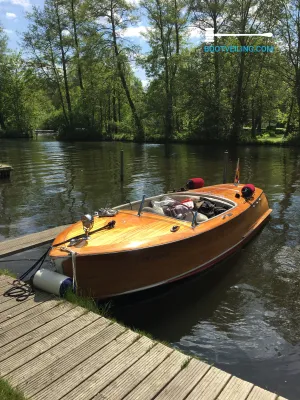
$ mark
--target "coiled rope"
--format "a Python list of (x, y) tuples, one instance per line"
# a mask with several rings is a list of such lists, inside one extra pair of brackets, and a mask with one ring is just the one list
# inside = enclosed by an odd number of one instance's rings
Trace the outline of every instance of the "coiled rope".
[(36, 273), (40, 269), (43, 264), (46, 257), (51, 247), (40, 257), (40, 259), (35, 262), (33, 266), (26, 271), (17, 279), (12, 282), (12, 287), (5, 291), (3, 294), (4, 297), (11, 297), (16, 298), (17, 301), (23, 301), (35, 293), (33, 288), (32, 279), (29, 280), (29, 282), (23, 282), (25, 277), (36, 269)]

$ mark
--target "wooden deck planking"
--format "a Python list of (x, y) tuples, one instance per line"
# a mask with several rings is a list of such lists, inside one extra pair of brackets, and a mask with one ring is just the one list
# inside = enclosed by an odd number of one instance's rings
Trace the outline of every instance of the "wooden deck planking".
[(152, 341), (146, 337), (136, 337), (139, 339), (125, 349), (120, 354), (107, 364), (99, 369), (100, 365), (96, 362), (97, 371), (66, 395), (62, 400), (88, 400), (93, 399), (96, 394), (112, 382), (137, 361), (153, 346), (153, 341)]
[(44, 301), (49, 300), (54, 297), (43, 293), (37, 293), (34, 298), (30, 298), (28, 302), (23, 302), (17, 307), (4, 311), (0, 315), (0, 333), (3, 328), (8, 326), (12, 328), (19, 325), (24, 323), (24, 322), (33, 318), (37, 315), (45, 312)]
[(154, 398), (177, 374), (181, 370), (182, 366), (188, 359), (188, 357), (177, 351), (174, 351), (149, 375), (134, 389), (123, 399), (130, 400), (146, 400)]
[[(0, 376), (5, 378), (15, 387), (23, 391), (25, 395), (34, 400), (145, 400), (149, 399), (164, 400), (285, 400), (285, 399), (200, 361), (192, 359), (175, 350), (149, 339), (82, 308), (57, 299), (50, 295), (37, 292), (34, 296), (22, 302), (11, 299), (0, 304)], [(1, 293), (12, 280), (0, 277)]]
[[(121, 375), (112, 382), (92, 400), (100, 400), (108, 399), (121, 400), (128, 394), (141, 382), (153, 371), (168, 357), (173, 350), (161, 344), (155, 344), (151, 350), (142, 357), (139, 361), (134, 364), (127, 370)], [(81, 398), (84, 398), (84, 394), (81, 393)]]
[[(24, 336), (33, 331), (34, 331), (30, 336), (33, 340), (36, 338), (32, 337), (38, 332), (43, 331), (45, 326), (57, 317), (65, 313), (69, 310), (75, 306), (66, 303), (62, 304), (55, 304), (55, 300), (50, 300), (54, 306), (50, 310), (31, 319), (20, 326), (16, 326), (15, 328), (5, 331), (0, 334), (0, 360), (2, 356), (8, 348), (11, 348), (16, 345), (16, 340), (20, 341), (24, 340)], [(40, 337), (37, 334), (36, 341)], [(39, 330), (36, 328), (40, 328)]]
[(186, 398), (188, 400), (197, 400), (201, 399), (210, 400), (216, 400), (227, 383), (231, 377), (231, 375), (214, 367), (211, 367), (207, 374), (200, 381)]
[(128, 347), (138, 338), (137, 334), (131, 331), (127, 330), (117, 337), (104, 347), (85, 360), (85, 362), (81, 363), (52, 383), (47, 387), (32, 397), (34, 400), (60, 400), (62, 397), (84, 381), (100, 368), (108, 363), (112, 359)]
[(199, 361), (195, 359), (191, 359), (186, 367), (180, 371), (178, 375), (170, 382), (156, 398), (156, 400), (174, 400), (172, 399), (180, 400), (184, 400), (189, 393), (193, 390), (196, 385), (210, 369), (209, 365)]
[(2, 371), (2, 362), (7, 358), (13, 355), (26, 348), (32, 344), (36, 343), (37, 341), (41, 341), (47, 336), (53, 332), (60, 329), (64, 324), (67, 324), (71, 321), (76, 317), (82, 315), (82, 310), (76, 308), (74, 309), (69, 309), (73, 312), (68, 313), (68, 312), (61, 315), (47, 323), (23, 336), (17, 339), (5, 346), (0, 349), (0, 359), (1, 363), (0, 367), (0, 371)]
[(126, 331), (124, 328), (115, 324), (109, 326), (93, 337), (72, 350), (72, 351), (63, 357), (58, 359), (53, 363), (27, 380), (24, 384), (20, 385), (21, 390), (25, 393), (25, 396), (31, 397), (47, 387), (64, 374), (74, 369), (78, 365), (82, 363), (95, 353), (97, 352)]
[(83, 311), (81, 312), (80, 308), (76, 307), (75, 309), (69, 311), (66, 316), (67, 317), (64, 321), (61, 328), (50, 333), (42, 339), (28, 346), (12, 355), (5, 360), (1, 362), (0, 369), (1, 376), (5, 376), (14, 370), (27, 363), (36, 357), (51, 349), (53, 347), (58, 343), (73, 335), (91, 323), (90, 316)]
[[(276, 394), (272, 393), (269, 392), (259, 387), (256, 386), (255, 385), (247, 398), (247, 400), (276, 400), (277, 396)], [(282, 397), (281, 399), (283, 399)]]
[(89, 313), (87, 316), (86, 326), (78, 332), (76, 332), (60, 342), (56, 342), (56, 344), (50, 348), (50, 350), (28, 362), (5, 377), (12, 385), (16, 386), (20, 385), (20, 388), (27, 385), (27, 382), (44, 369), (53, 365), (70, 352), (81, 344), (86, 342), (91, 338), (97, 334), (108, 325), (108, 321), (103, 318), (95, 317), (95, 314)]
[(19, 237), (14, 239), (6, 240), (0, 243), (0, 258), (15, 254), (27, 250), (52, 242), (56, 236), (70, 225), (64, 225), (57, 227), (53, 228), (39, 232)]
[(232, 376), (227, 384), (224, 388), (223, 390), (218, 397), (218, 400), (244, 400), (248, 399), (248, 396), (254, 386), (254, 385), (248, 382), (242, 380), (236, 377)]

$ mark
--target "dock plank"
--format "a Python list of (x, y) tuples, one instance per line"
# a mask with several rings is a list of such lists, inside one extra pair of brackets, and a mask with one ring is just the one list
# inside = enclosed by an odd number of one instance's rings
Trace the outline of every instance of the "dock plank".
[(93, 355), (94, 354), (114, 340), (123, 333), (124, 333), (126, 329), (116, 324), (112, 324), (93, 337), (72, 350), (72, 351), (63, 357), (57, 360), (49, 366), (40, 371), (18, 387), (24, 392), (25, 396), (32, 397), (46, 388), (63, 375), (70, 371)]
[(45, 308), (44, 304), (46, 300), (54, 299), (54, 296), (45, 293), (39, 292), (35, 296), (30, 298), (27, 302), (23, 302), (19, 303), (18, 307), (15, 307), (7, 310), (0, 313), (0, 332), (4, 327), (8, 327), (12, 328), (19, 325), (24, 323), (29, 320), (33, 318), (40, 313), (45, 312)]
[[(12, 308), (15, 307), (19, 306), (22, 303), (18, 301), (17, 302), (16, 298), (11, 297), (7, 299), (9, 300), (5, 302), (0, 304), (0, 316), (2, 312)], [(24, 300), (24, 302), (28, 301), (30, 298), (29, 296), (28, 298)]]
[(64, 397), (63, 400), (91, 400), (100, 391), (107, 386), (145, 354), (153, 345), (153, 341), (145, 337), (141, 337), (115, 358), (99, 370), (99, 361), (96, 365), (97, 371), (78, 386), (77, 386)]
[(4, 333), (1, 329), (0, 334), (0, 356), (9, 348), (13, 347), (15, 345), (10, 343), (13, 342), (39, 327), (44, 325), (48, 323), (75, 306), (67, 303), (60, 304), (55, 300), (51, 300), (43, 305), (48, 305), (51, 309), (39, 315), (23, 324), (21, 327), (18, 326), (5, 332), (6, 327), (4, 329)]
[(197, 400), (201, 399), (210, 400), (216, 400), (218, 395), (219, 395), (231, 377), (231, 375), (214, 367), (211, 367), (207, 374), (203, 377), (186, 399), (187, 400)]
[(0, 367), (1, 376), (5, 376), (22, 365), (27, 363), (36, 357), (42, 354), (50, 349), (60, 342), (73, 335), (91, 323), (90, 316), (86, 313), (84, 309), (80, 309), (80, 307), (76, 307), (75, 309), (71, 310), (67, 313), (67, 317), (63, 322), (63, 326), (59, 329), (54, 331), (40, 340), (35, 342), (7, 358), (7, 359), (1, 362)]
[(141, 382), (154, 370), (173, 352), (173, 350), (161, 344), (155, 344), (153, 348), (121, 375), (107, 386), (104, 390), (99, 393), (93, 400), (109, 400), (107, 399), (121, 400), (137, 386)]
[(75, 308), (70, 308), (66, 310), (70, 312), (64, 312), (60, 315), (38, 328), (19, 338), (5, 346), (0, 349), (0, 360), (1, 362), (0, 367), (0, 371), (2, 371), (2, 364), (5, 359), (17, 353), (26, 348), (32, 344), (41, 340), (53, 332), (59, 329), (67, 323), (73, 320), (75, 315), (76, 317), (82, 314), (82, 310)]
[(130, 400), (149, 400), (153, 398), (175, 377), (182, 368), (182, 364), (188, 360), (188, 357), (174, 350), (163, 362), (134, 389), (123, 399)]
[[(88, 379), (92, 374), (96, 372), (101, 368), (105, 366), (109, 366), (105, 371), (107, 373), (113, 374), (115, 365), (110, 366), (112, 364), (109, 362), (121, 353), (123, 355), (125, 349), (132, 349), (132, 356), (135, 357), (135, 351), (138, 346), (134, 343), (139, 337), (139, 335), (133, 331), (127, 330), (104, 348), (94, 354), (83, 363), (79, 365), (33, 397), (34, 400), (59, 400), (73, 389), (76, 388), (76, 393), (82, 392), (85, 400), (89, 399), (93, 390), (93, 386), (91, 387), (89, 392), (85, 393), (89, 388), (90, 381)], [(87, 385), (79, 386), (83, 382), (87, 382)], [(127, 365), (119, 365), (121, 369)], [(103, 375), (108, 379), (110, 377)], [(94, 379), (92, 382), (95, 383)]]
[(277, 395), (273, 393), (268, 392), (268, 391), (256, 386), (255, 385), (247, 398), (247, 400), (275, 400), (277, 399)]
[(187, 366), (179, 372), (179, 373), (163, 390), (155, 399), (158, 400), (184, 400), (189, 393), (193, 390), (196, 385), (200, 380), (208, 371), (211, 367), (209, 365), (195, 359), (191, 359)]
[(49, 367), (75, 349), (80, 345), (85, 343), (90, 339), (98, 334), (109, 324), (108, 320), (101, 318), (97, 315), (89, 312), (86, 316), (87, 319), (85, 327), (78, 332), (66, 338), (52, 347), (50, 350), (28, 362), (11, 373), (7, 374), (5, 378), (13, 385), (23, 387), (29, 379), (33, 379), (34, 375), (35, 375)]
[(52, 242), (56, 236), (70, 225), (62, 225), (64, 226), (55, 227), (50, 229), (35, 233), (19, 237), (14, 239), (6, 240), (0, 243), (0, 258), (15, 254), (27, 250)]
[[(10, 384), (23, 392), (25, 396), (34, 400), (184, 400), (287, 400), (282, 397), (240, 379), (205, 363), (187, 356), (176, 350), (163, 345), (96, 314), (46, 293), (39, 292), (23, 301), (18, 301), (14, 298), (0, 298), (0, 376), (7, 380)], [(0, 293), (11, 286), (13, 278), (0, 276)]]
[(218, 400), (244, 400), (248, 399), (248, 396), (254, 386), (253, 384), (246, 381), (244, 381), (236, 377), (232, 376), (227, 384), (224, 388), (223, 390), (218, 397)]

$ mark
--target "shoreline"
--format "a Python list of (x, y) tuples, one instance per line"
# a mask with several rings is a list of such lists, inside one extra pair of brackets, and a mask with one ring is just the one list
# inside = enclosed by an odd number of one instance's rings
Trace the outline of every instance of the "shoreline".
[[(223, 140), (215, 140), (183, 139), (174, 139), (167, 141), (163, 138), (150, 138), (143, 141), (136, 140), (133, 138), (120, 137), (108, 138), (103, 137), (99, 138), (78, 138), (80, 137), (72, 138), (59, 138), (54, 135), (39, 135), (43, 137), (61, 142), (118, 142), (125, 143), (148, 144), (162, 144), (166, 145), (175, 144), (206, 145), (213, 146), (263, 146), (286, 147), (299, 147), (300, 143), (294, 143), (290, 141), (275, 141), (264, 139), (266, 140), (258, 140), (254, 141), (250, 140), (249, 141), (245, 140), (238, 142), (234, 142)], [(17, 137), (9, 136), (1, 136), (0, 140), (37, 140), (32, 136), (21, 136)]]

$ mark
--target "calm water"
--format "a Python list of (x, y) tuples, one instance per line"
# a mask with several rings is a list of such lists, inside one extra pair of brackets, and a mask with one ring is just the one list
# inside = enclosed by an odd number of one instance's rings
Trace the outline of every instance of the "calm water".
[[(273, 211), (271, 220), (261, 233), (243, 250), (206, 277), (196, 278), (184, 283), (180, 283), (155, 293), (115, 304), (113, 308), (116, 315), (127, 323), (148, 331), (161, 340), (169, 341), (174, 346), (199, 357), (229, 372), (282, 395), (292, 400), (300, 399), (300, 284), (300, 170), (299, 166), (300, 158), (297, 149), (261, 147), (230, 148), (230, 181), (238, 156), (241, 163), (241, 178), (243, 182), (251, 182), (265, 190)], [(63, 143), (41, 140), (35, 141), (0, 141), (0, 161), (13, 165), (14, 169), (10, 182), (0, 182), (0, 240), (11, 238), (63, 224), (74, 222), (84, 213), (108, 205), (116, 205), (128, 199), (135, 200), (145, 194), (149, 196), (163, 192), (174, 187), (181, 187), (189, 177), (203, 176), (207, 185), (220, 183), (222, 179), (222, 163), (224, 150), (201, 146), (173, 145), (167, 148), (163, 145), (147, 145), (112, 143)], [(0, 267), (20, 272), (28, 268), (47, 246), (1, 260)], [(119, 172), (119, 155), (123, 147), (126, 166), (124, 184), (120, 185)]]

